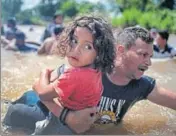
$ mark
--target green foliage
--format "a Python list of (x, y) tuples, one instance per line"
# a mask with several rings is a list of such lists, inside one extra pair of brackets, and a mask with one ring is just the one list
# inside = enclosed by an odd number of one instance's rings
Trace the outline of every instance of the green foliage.
[(40, 15), (43, 16), (48, 17), (52, 17), (54, 14), (56, 10), (56, 5), (55, 4), (50, 2), (51, 3), (45, 3), (47, 4), (41, 3), (36, 7)]
[(150, 29), (152, 27), (156, 28), (156, 27), (158, 24), (157, 19), (158, 21), (159, 17), (158, 18), (154, 12), (149, 12), (151, 11), (147, 12), (141, 13), (141, 15), (139, 19), (138, 18), (138, 23), (139, 25), (147, 28), (148, 29)]
[(60, 10), (67, 16), (71, 17), (75, 16), (78, 12), (77, 7), (76, 9), (77, 3), (73, 0), (67, 0), (60, 6)]
[(121, 11), (125, 11), (124, 10), (133, 8), (140, 9), (142, 11), (144, 11), (148, 2), (150, 1), (148, 0), (116, 0), (116, 2), (119, 6), (121, 9)]
[(173, 22), (176, 22), (176, 11), (166, 10), (160, 10), (145, 12), (141, 12), (140, 10), (134, 9), (128, 9), (130, 10), (125, 10), (121, 16), (119, 17), (112, 18), (112, 25), (115, 27), (124, 27), (138, 25), (142, 26), (148, 29), (153, 28), (162, 29), (166, 29), (170, 31), (171, 32), (176, 33), (176, 24)]
[[(13, 16), (17, 18), (18, 21), (25, 22), (30, 22), (34, 24), (42, 24), (46, 21), (41, 21), (44, 20), (50, 21), (56, 11), (60, 11), (64, 14), (65, 18), (64, 19), (65, 21), (69, 20), (73, 17), (80, 15), (88, 15), (103, 16), (106, 20), (112, 17), (111, 19), (112, 25), (115, 27), (124, 27), (138, 25), (148, 28), (167, 29), (171, 32), (176, 33), (176, 10), (174, 10), (176, 2), (174, 4), (174, 0), (117, 0), (105, 0), (99, 2), (95, 4), (88, 1), (79, 0), (79, 2), (75, 0), (41, 0), (39, 4), (35, 7), (33, 9), (21, 11), (21, 7), (23, 3), (23, 0), (1, 0), (2, 6), (1, 15), (2, 13), (2, 19), (5, 20), (9, 17)], [(116, 18), (111, 16), (116, 14)]]
[(28, 10), (25, 10), (17, 14), (16, 17), (19, 23), (20, 22), (23, 24), (30, 24), (41, 25), (45, 25), (45, 21), (42, 20), (41, 17), (40, 17), (36, 15), (35, 10), (30, 9), (26, 9)]
[(77, 6), (78, 8), (76, 9), (78, 9), (80, 14), (84, 14), (89, 12), (93, 10), (95, 7), (95, 5), (89, 2), (85, 2), (87, 1), (81, 3)]
[[(174, 0), (115, 0), (115, 4), (116, 2), (117, 6), (118, 4), (122, 12), (125, 10), (132, 8), (134, 8), (138, 9), (142, 11), (145, 11), (152, 8), (152, 9), (155, 8), (160, 8), (158, 9), (164, 8), (172, 10), (175, 8), (176, 10), (176, 1)], [(113, 1), (108, 1), (111, 2)]]
[(2, 9), (2, 14), (3, 20), (7, 20), (9, 16), (10, 17), (15, 17), (15, 15), (21, 11), (21, 7), (23, 3), (23, 1), (21, 0), (1, 0), (2, 7), (1, 11)]
[(31, 18), (32, 14), (32, 10), (25, 10), (21, 12), (16, 15), (17, 20), (26, 20), (30, 18)]
[(137, 24), (138, 24), (138, 19), (142, 14), (140, 11), (134, 8), (128, 10), (127, 11), (126, 9), (120, 17), (113, 18), (112, 20), (112, 24), (115, 28), (115, 26), (120, 26), (124, 27), (129, 26), (133, 26)]
[(29, 20), (31, 20), (32, 24), (38, 25), (42, 25), (45, 26), (46, 24), (46, 22), (42, 20), (40, 19), (42, 18), (40, 18), (36, 16), (37, 17), (33, 17)]

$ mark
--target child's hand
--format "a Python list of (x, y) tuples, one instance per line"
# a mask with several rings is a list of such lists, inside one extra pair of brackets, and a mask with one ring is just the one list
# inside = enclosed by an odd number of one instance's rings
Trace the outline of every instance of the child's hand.
[(58, 95), (55, 90), (52, 83), (50, 83), (49, 78), (50, 80), (50, 75), (52, 71), (53, 70), (46, 69), (42, 71), (40, 75), (39, 80), (34, 83), (33, 88), (38, 94), (42, 102), (43, 101), (49, 101), (54, 100), (52, 99), (58, 96)]
[(58, 69), (56, 69), (52, 71), (50, 75), (50, 82), (53, 82), (59, 77), (58, 73)]
[(40, 92), (44, 91), (45, 90), (47, 85), (49, 85), (50, 81), (49, 83), (50, 75), (50, 74), (52, 71), (53, 70), (46, 69), (42, 70), (42, 72), (40, 74), (40, 76), (38, 80), (34, 83), (33, 88), (35, 91), (39, 93)]

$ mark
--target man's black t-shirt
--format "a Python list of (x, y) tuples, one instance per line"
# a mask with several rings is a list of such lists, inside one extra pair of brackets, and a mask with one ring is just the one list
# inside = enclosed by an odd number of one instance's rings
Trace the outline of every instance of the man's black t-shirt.
[(112, 83), (107, 77), (108, 76), (104, 74), (102, 77), (102, 80), (104, 88), (103, 93), (101, 99), (99, 103), (99, 109), (101, 118), (99, 119), (100, 123), (107, 123), (112, 122), (117, 123), (122, 120), (123, 117), (128, 110), (129, 108), (133, 106), (135, 102), (142, 100), (147, 98), (148, 94), (152, 91), (155, 85), (155, 80), (152, 78), (147, 76), (143, 76), (138, 80), (133, 80), (127, 85), (123, 86), (119, 86)]

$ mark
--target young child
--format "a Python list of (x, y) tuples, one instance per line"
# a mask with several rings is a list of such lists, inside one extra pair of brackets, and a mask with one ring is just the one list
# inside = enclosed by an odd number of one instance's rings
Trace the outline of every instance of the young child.
[[(41, 92), (37, 92), (41, 100), (49, 103), (54, 105), (53, 98), (56, 103), (58, 101), (65, 107), (71, 110), (80, 110), (89, 107), (97, 106), (101, 96), (103, 88), (101, 78), (102, 72), (111, 73), (114, 66), (113, 62), (115, 55), (113, 44), (113, 35), (110, 27), (107, 22), (99, 18), (91, 17), (84, 16), (79, 18), (72, 22), (72, 24), (62, 32), (58, 46), (56, 51), (58, 51), (59, 55), (66, 56), (69, 64), (69, 68), (55, 81), (52, 84), (49, 79), (44, 76), (42, 80), (43, 84), (43, 88)], [(42, 127), (46, 126), (45, 123), (50, 121), (41, 121), (36, 124), (36, 129), (34, 134), (47, 134), (42, 132)], [(50, 110), (54, 115), (55, 111)], [(59, 130), (59, 126), (54, 126)], [(53, 135), (53, 132), (49, 133)], [(59, 124), (60, 122), (57, 120)]]

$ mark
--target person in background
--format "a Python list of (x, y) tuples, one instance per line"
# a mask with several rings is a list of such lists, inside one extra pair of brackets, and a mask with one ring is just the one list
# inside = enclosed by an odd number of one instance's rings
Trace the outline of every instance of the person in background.
[(6, 39), (11, 41), (12, 40), (15, 38), (15, 34), (18, 29), (17, 30), (16, 23), (16, 19), (14, 18), (9, 18), (7, 21), (7, 30), (5, 30), (5, 37)]
[(54, 54), (52, 52), (52, 48), (56, 43), (57, 45), (57, 42), (61, 33), (64, 29), (64, 27), (62, 26), (55, 26), (54, 31), (54, 35), (52, 37), (48, 37), (41, 46), (38, 51), (38, 55), (49, 55)]
[(9, 29), (9, 31), (8, 29), (5, 33), (5, 38), (10, 41), (13, 41), (15, 38), (15, 32)]
[(1, 36), (4, 35), (4, 27), (0, 19), (0, 26), (1, 32)]
[(1, 31), (0, 40), (1, 41), (0, 46), (4, 48), (6, 46), (11, 42), (5, 38), (4, 35), (4, 27), (0, 19), (0, 27)]
[(169, 58), (167, 57), (171, 58), (175, 56), (176, 56), (176, 48), (173, 47), (168, 44), (169, 34), (167, 30), (160, 30), (159, 32), (158, 30), (155, 40), (154, 45), (154, 49), (153, 58)]
[(62, 13), (58, 11), (54, 14), (53, 21), (49, 24), (48, 25), (44, 31), (44, 35), (43, 33), (41, 40), (43, 42), (46, 38), (51, 37), (54, 33), (54, 28), (57, 26), (63, 26), (63, 21), (64, 17)]
[(19, 51), (24, 53), (31, 52), (35, 52), (39, 49), (38, 48), (26, 45), (28, 44), (26, 42), (25, 44), (25, 39), (26, 37), (24, 33), (18, 30), (17, 32), (16, 30), (15, 37), (15, 43), (13, 44), (6, 45), (8, 46), (5, 48), (6, 50)]

